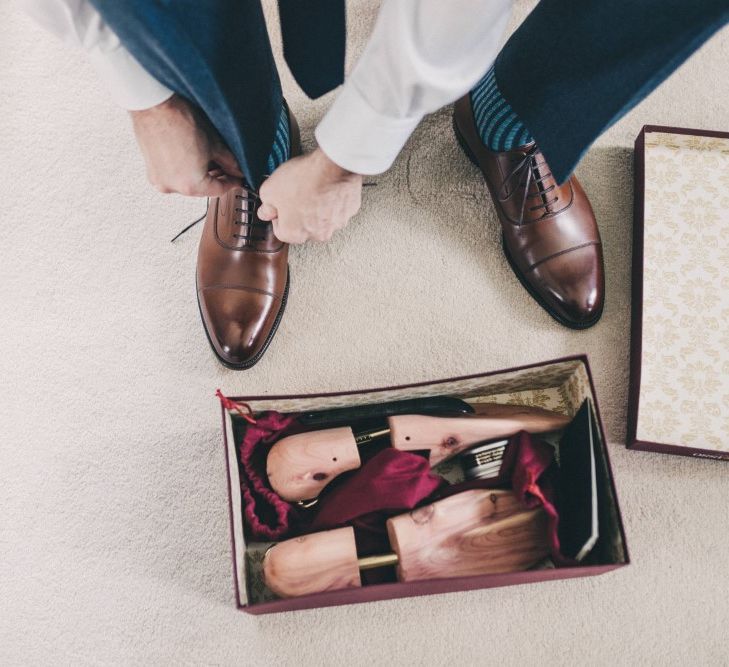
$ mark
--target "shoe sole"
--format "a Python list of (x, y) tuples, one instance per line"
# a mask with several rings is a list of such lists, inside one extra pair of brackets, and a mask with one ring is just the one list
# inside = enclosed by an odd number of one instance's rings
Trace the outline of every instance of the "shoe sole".
[[(542, 309), (561, 325), (574, 330), (582, 330), (590, 328), (596, 324), (602, 317), (604, 306), (602, 306), (591, 319), (583, 322), (577, 322), (569, 320), (551, 308), (547, 303), (523, 275), (511, 257), (506, 245), (504, 236), (502, 232), (501, 242), (502, 248), (507, 261), (511, 269), (521, 284)], [(452, 118), (453, 129), (458, 143), (469, 161), (481, 171), (480, 166), (476, 157), (466, 141), (458, 127), (455, 115)]]
[(221, 357), (213, 344), (203, 317), (200, 302), (199, 294), (196, 281), (196, 291), (198, 308), (205, 333), (210, 347), (218, 361), (224, 366), (231, 370), (247, 370), (254, 366), (263, 356), (270, 344), (278, 328), (284, 312), (288, 296), (290, 281), (290, 272), (287, 265), (287, 278), (285, 287), (280, 306), (272, 327), (261, 349), (249, 360), (240, 364), (235, 364), (228, 361)]

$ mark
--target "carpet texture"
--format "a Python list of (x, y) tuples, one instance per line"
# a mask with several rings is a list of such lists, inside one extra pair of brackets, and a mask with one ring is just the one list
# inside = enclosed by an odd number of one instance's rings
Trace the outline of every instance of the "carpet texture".
[[(0, 8), (0, 208), (3, 236), (0, 252), (0, 472), (0, 664), (81, 664), (378, 665), (385, 664), (624, 665), (727, 664), (729, 479), (725, 464), (624, 450), (629, 333), (633, 139), (645, 123), (727, 130), (729, 31), (722, 31), (657, 91), (599, 140), (577, 169), (600, 222), (605, 246), (608, 299), (602, 322), (587, 332), (571, 332), (554, 323), (523, 291), (501, 254), (495, 216), (479, 174), (460, 153), (450, 129), (449, 108), (424, 120), (391, 170), (367, 190), (362, 211), (331, 243), (293, 248), (291, 293), (285, 319), (265, 358), (248, 373), (229, 372), (217, 364), (205, 340), (195, 303), (194, 270), (200, 226), (171, 245), (168, 239), (204, 209), (204, 201), (158, 194), (148, 186), (126, 114), (113, 106), (82, 55), (61, 45), (5, 3)], [(252, 618), (233, 608), (226, 486), (216, 386), (231, 394), (336, 390), (425, 380), (508, 367), (583, 352), (589, 353), (606, 428), (633, 565), (603, 577)], [(285, 93), (303, 128), (305, 148), (313, 148), (312, 131), (333, 95), (308, 102), (282, 66)], [(349, 1), (349, 67), (360, 50), (376, 14), (376, 1)], [(518, 0), (514, 25), (532, 5)], [(275, 22), (275, 2), (266, 0), (268, 19)], [(277, 27), (272, 37), (281, 62)]]

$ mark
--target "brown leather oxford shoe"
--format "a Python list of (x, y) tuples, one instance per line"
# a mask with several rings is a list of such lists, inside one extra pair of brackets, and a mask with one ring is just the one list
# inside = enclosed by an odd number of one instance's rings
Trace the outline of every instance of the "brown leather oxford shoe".
[[(197, 297), (204, 328), (212, 348), (221, 363), (231, 369), (241, 370), (250, 368), (263, 356), (279, 325), (286, 303), (289, 285), (288, 258), (288, 246), (275, 237), (271, 223), (262, 221), (255, 215), (261, 202), (256, 193), (246, 188), (234, 188), (222, 197), (210, 200), (198, 253), (197, 270)], [(295, 118), (289, 109), (291, 156), (301, 153), (299, 129)]]
[(594, 325), (601, 318), (604, 302), (604, 272), (601, 239), (593, 211), (585, 193), (577, 179), (573, 176), (561, 186), (557, 183), (537, 146), (533, 143), (505, 152), (493, 152), (483, 145), (475, 125), (469, 94), (456, 102), (454, 112), (454, 127), (457, 138), (467, 156), (482, 172), (492, 197), (502, 227), (504, 252), (515, 274), (534, 299), (558, 322), (573, 329), (584, 329)]

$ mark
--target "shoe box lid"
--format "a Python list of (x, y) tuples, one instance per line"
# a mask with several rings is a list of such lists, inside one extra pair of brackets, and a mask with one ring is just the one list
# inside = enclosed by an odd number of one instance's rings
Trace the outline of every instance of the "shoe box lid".
[(729, 459), (729, 133), (645, 125), (635, 143), (635, 198), (632, 291), (631, 378), (630, 382), (627, 444), (629, 448), (716, 459)]

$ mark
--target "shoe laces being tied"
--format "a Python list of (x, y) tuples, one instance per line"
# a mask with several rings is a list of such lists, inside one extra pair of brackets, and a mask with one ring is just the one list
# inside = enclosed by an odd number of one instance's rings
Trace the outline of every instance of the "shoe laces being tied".
[[(261, 202), (260, 198), (255, 191), (243, 186), (244, 194), (235, 194), (236, 205), (235, 214), (241, 213), (240, 219), (236, 218), (233, 225), (241, 232), (234, 232), (231, 236), (242, 241), (245, 246), (253, 245), (257, 241), (266, 240), (268, 232), (272, 227), (271, 223), (258, 219), (256, 215), (257, 209)], [(171, 239), (172, 243), (196, 225), (206, 218), (211, 198), (207, 198), (206, 212), (190, 223)], [(253, 231), (262, 229), (266, 230), (263, 235), (254, 235)]]
[[(266, 240), (273, 228), (272, 223), (258, 219), (256, 212), (261, 200), (257, 193), (244, 185), (245, 195), (235, 195), (236, 202), (240, 202), (240, 206), (236, 206), (235, 213), (241, 213), (241, 219), (233, 222), (241, 230), (240, 234), (234, 232), (233, 236), (244, 241), (244, 245), (253, 245), (253, 242)], [(205, 212), (198, 218), (190, 223), (171, 239), (172, 243), (196, 225), (206, 218), (211, 198), (208, 198)], [(265, 234), (255, 236), (251, 233), (257, 229), (265, 229)], [(376, 182), (363, 183), (363, 187), (370, 187), (377, 186)]]
[[(236, 194), (235, 198), (237, 205), (234, 212), (242, 214), (239, 220), (237, 217), (234, 221), (234, 225), (238, 228), (240, 233), (235, 232), (231, 235), (237, 239), (241, 240), (243, 245), (248, 246), (254, 245), (256, 241), (262, 241), (266, 240), (269, 230), (273, 227), (270, 222), (260, 220), (256, 214), (257, 209), (261, 202), (260, 198), (257, 193), (244, 187), (243, 194)], [(254, 232), (264, 230), (262, 234), (254, 234)]]
[[(522, 158), (505, 178), (497, 194), (500, 202), (504, 203), (511, 199), (519, 192), (524, 194), (519, 208), (520, 212), (518, 220), (519, 225), (524, 224), (524, 216), (527, 211), (531, 213), (542, 211), (538, 219), (542, 218), (551, 212), (550, 207), (560, 199), (556, 193), (557, 185), (545, 160), (539, 151), (538, 147), (535, 143), (526, 152)], [(551, 178), (552, 183), (546, 187), (544, 182)], [(536, 191), (531, 193), (531, 185), (534, 184)], [(534, 199), (538, 201), (533, 205), (527, 205)], [(545, 170), (540, 169), (546, 166)]]

